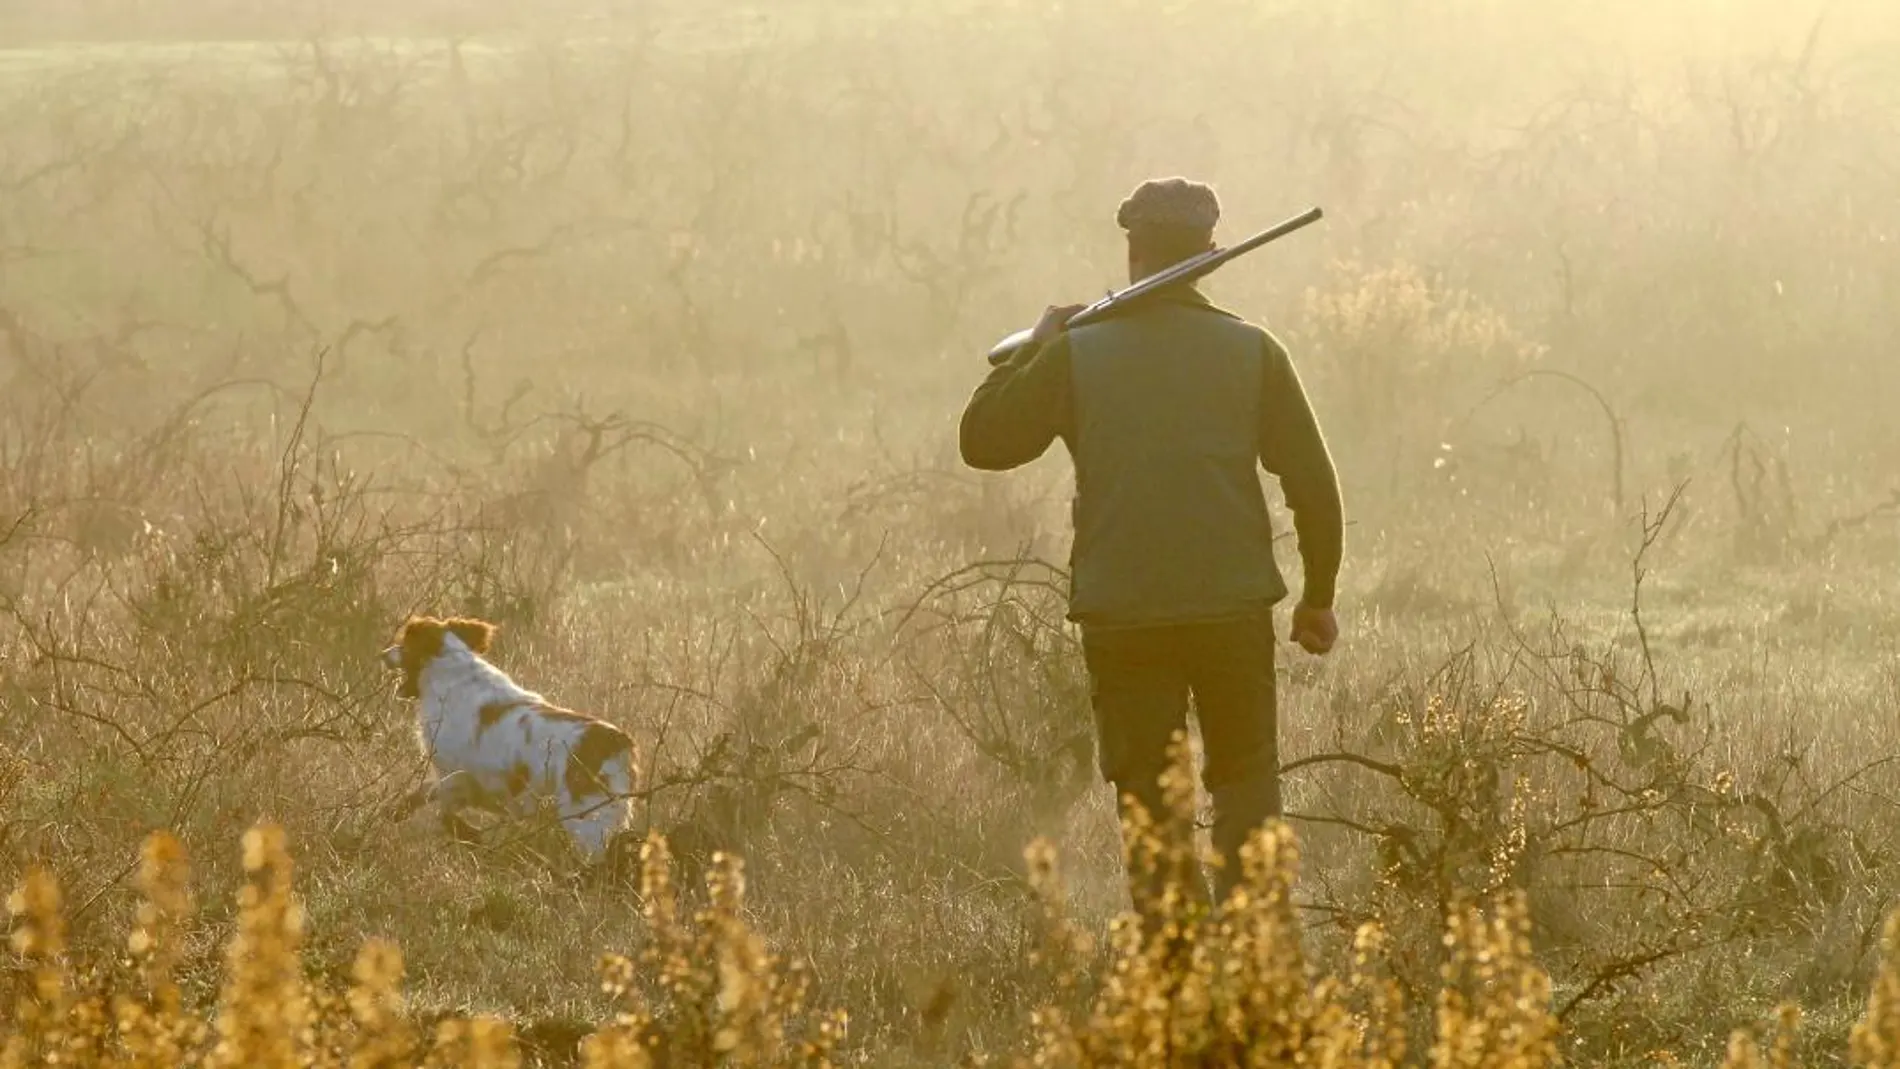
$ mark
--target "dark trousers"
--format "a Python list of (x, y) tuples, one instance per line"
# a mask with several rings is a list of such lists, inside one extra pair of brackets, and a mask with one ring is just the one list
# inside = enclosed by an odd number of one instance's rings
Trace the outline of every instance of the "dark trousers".
[[(1201, 778), (1215, 808), (1211, 842), (1223, 862), (1212, 883), (1216, 901), (1224, 901), (1241, 876), (1239, 849), (1257, 828), (1280, 813), (1274, 628), (1270, 610), (1241, 619), (1150, 628), (1082, 628), (1083, 648), (1090, 677), (1101, 773), (1124, 802), (1130, 795), (1146, 809), (1163, 834), (1174, 836), (1179, 847), (1191, 849), (1193, 826), (1182, 827), (1163, 811), (1160, 778), (1168, 766), (1171, 736), (1185, 729), (1191, 701), (1202, 739), (1204, 762)], [(1140, 909), (1157, 888), (1131, 875), (1131, 888)], [(1207, 892), (1200, 872), (1172, 874), (1192, 882), (1182, 890), (1201, 896)], [(1157, 883), (1170, 874), (1155, 873)]]

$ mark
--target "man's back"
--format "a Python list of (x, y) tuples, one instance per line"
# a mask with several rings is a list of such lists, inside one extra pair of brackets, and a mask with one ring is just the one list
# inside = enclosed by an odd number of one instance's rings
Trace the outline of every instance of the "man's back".
[(966, 463), (983, 470), (1007, 470), (1035, 460), (1059, 437), (1066, 443), (1077, 467), (1071, 615), (1081, 621), (1113, 626), (1223, 618), (1276, 603), (1289, 592), (1273, 555), (1273, 536), (1256, 464), (1278, 477), (1298, 530), (1307, 604), (1330, 605), (1341, 551), (1341, 502), (1330, 454), (1285, 348), (1269, 332), (1215, 307), (1193, 289), (1155, 294), (1119, 316), (1058, 335), (992, 371), (971, 397), (960, 424), (960, 448)]
[(1270, 518), (1259, 478), (1260, 429), (1269, 340), (1263, 331), (1205, 303), (1177, 299), (1154, 302), (1130, 313), (1069, 332), (1073, 435), (1068, 439), (1076, 470), (1073, 616), (1118, 626), (1229, 618), (1282, 600), (1287, 590), (1274, 561)]

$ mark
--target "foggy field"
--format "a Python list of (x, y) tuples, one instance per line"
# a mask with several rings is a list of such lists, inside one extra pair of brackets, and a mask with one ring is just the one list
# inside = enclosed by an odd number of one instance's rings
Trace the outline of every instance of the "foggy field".
[[(180, 1020), (247, 1019), (259, 1035), (294, 1035), (270, 970), (275, 896), (239, 908), (246, 829), (282, 827), (312, 985), (380, 989), (366, 940), (400, 947), (405, 1021), (505, 1020), (530, 1064), (570, 1064), (576, 1039), (643, 1005), (680, 1065), (728, 1035), (807, 1034), (846, 1011), (832, 1064), (1177, 1064), (1089, 1055), (1037, 1010), (1085, 1011), (1112, 975), (1145, 992), (1108, 928), (1126, 904), (1112, 798), (1095, 773), (1087, 679), (1064, 605), (1072, 469), (1059, 447), (1024, 471), (986, 476), (961, 466), (956, 421), (998, 338), (1126, 280), (1115, 206), (1144, 177), (1184, 174), (1220, 191), (1228, 242), (1318, 205), (1324, 221), (1222, 268), (1205, 290), (1286, 341), (1336, 455), (1348, 519), (1338, 650), (1320, 661), (1281, 641), (1281, 753), (1297, 857), (1263, 867), (1292, 897), (1262, 907), (1260, 947), (1300, 944), (1315, 975), (1351, 975), (1355, 930), (1376, 921), (1395, 1011), (1356, 986), (1339, 1004), (1407, 1036), (1405, 1064), (1544, 1064), (1537, 1027), (1576, 1065), (1722, 1064), (1737, 1028), (1772, 1044), (1778, 1005), (1801, 1007), (1790, 1058), (1830, 1065), (1900, 1050), (1899, 970), (1882, 971), (1881, 925), (1900, 903), (1900, 117), (1900, 10), (1883, 0), (1549, 4), (1492, 0), (725, 5), (341, 3), (296, 20), (248, 3), (17, 3), (0, 13), (0, 877), (19, 897), (0, 1035), (44, 1039), (28, 1008), (177, 975)], [(423, 776), (413, 712), (375, 658), (412, 611), (499, 622), (494, 660), (527, 686), (628, 729), (645, 764), (637, 829), (666, 836), (683, 915), (706, 905), (716, 850), (744, 859), (742, 906), (718, 880), (704, 946), (655, 915), (631, 841), (611, 874), (585, 874), (557, 826), (486, 821), (472, 844), (389, 811)], [(1437, 1002), (1459, 892), (1505, 917), (1521, 890), (1531, 953), (1456, 928), (1528, 996), (1493, 1000), (1499, 1030), (1473, 1041)], [(64, 996), (28, 997), (48, 915), (33, 866), (56, 880), (73, 961)], [(802, 1006), (730, 992), (754, 948), (809, 966)], [(1064, 959), (1025, 848), (1053, 843), (1068, 918), (1095, 943)], [(189, 858), (191, 909), (141, 880), (140, 845), (165, 829)], [(1299, 1045), (1351, 1034), (1349, 1065), (1381, 1064), (1353, 1023), (1305, 1005), (1284, 1012)], [(319, 1001), (316, 1033), (340, 1048), (395, 1021)], [(1267, 952), (1209, 1001), (1303, 980)], [(606, 953), (635, 957), (626, 1002), (602, 992)], [(1126, 1038), (1112, 988), (1083, 1034)], [(1461, 1061), (1433, 1040), (1462, 1035), (1482, 1048)], [(658, 959), (696, 966), (669, 988)]]

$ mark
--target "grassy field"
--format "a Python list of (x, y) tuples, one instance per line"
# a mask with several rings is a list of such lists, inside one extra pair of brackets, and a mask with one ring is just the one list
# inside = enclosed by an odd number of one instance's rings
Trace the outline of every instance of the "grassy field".
[[(1900, 18), (1881, 3), (1496, 4), (1016, 3), (667, 11), (576, 0), (540, 10), (339, 4), (299, 22), (250, 4), (18, 6), (0, 28), (0, 517), (0, 880), (17, 886), (14, 1036), (32, 1034), (32, 969), (54, 943), (70, 949), (67, 993), (176, 979), (177, 1019), (243, 1020), (251, 1038), (294, 1035), (286, 975), (373, 997), (317, 1006), (324, 1044), (465, 1019), (504, 1021), (531, 1064), (558, 1064), (632, 997), (689, 1065), (694, 1046), (782, 1019), (815, 1035), (846, 1011), (837, 1064), (1152, 1064), (1111, 1044), (1155, 1023), (1130, 990), (1271, 1014), (1280, 1050), (1353, 1049), (1339, 1064), (1380, 1064), (1383, 1035), (1433, 1064), (1720, 1064), (1739, 1028), (1772, 1047), (1779, 1005), (1802, 1007), (1783, 1062), (1837, 1063), (1880, 978), (1881, 924), (1898, 903), (1900, 438), (1891, 429), (1900, 318)], [(1181, 172), (1216, 184), (1233, 238), (1318, 204), (1325, 222), (1222, 270), (1208, 291), (1286, 339), (1335, 449), (1348, 500), (1341, 648), (1323, 662), (1282, 647), (1283, 745), (1292, 846), (1263, 858), (1250, 925), (1200, 935), (1200, 965), (1116, 945), (1123, 870), (1107, 789), (1094, 777), (1086, 680), (1062, 607), (1070, 469), (1059, 454), (1003, 477), (962, 469), (954, 429), (987, 347), (1053, 302), (1090, 299), (1118, 280), (1114, 205), (1143, 177)], [(585, 873), (549, 827), (495, 824), (469, 844), (388, 812), (422, 774), (411, 713), (374, 660), (405, 614), (479, 614), (503, 625), (495, 658), (525, 683), (629, 728), (647, 759), (641, 823), (669, 842), (680, 921), (629, 850), (614, 873)], [(1439, 992), (1449, 990), (1499, 990), (1487, 1040)], [(1100, 1011), (1069, 1040), (1040, 1007)], [(602, 954), (629, 955), (629, 979), (602, 990)], [(401, 948), (401, 1014), (391, 1006), (388, 945)], [(762, 985), (795, 974), (808, 985), (798, 1005)], [(1882, 1063), (1878, 1012), (1855, 1060)], [(744, 858), (743, 896), (715, 852)], [(481, 1030), (449, 1043), (480, 1065)]]

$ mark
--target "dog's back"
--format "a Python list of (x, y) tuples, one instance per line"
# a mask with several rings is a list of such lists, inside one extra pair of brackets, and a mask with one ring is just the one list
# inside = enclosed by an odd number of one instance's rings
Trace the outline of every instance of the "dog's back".
[(467, 763), (493, 775), (514, 777), (513, 790), (529, 789), (567, 805), (607, 795), (624, 795), (632, 790), (634, 742), (624, 731), (606, 721), (555, 706), (535, 694), (525, 693), (519, 697), (490, 702), (479, 708)]

